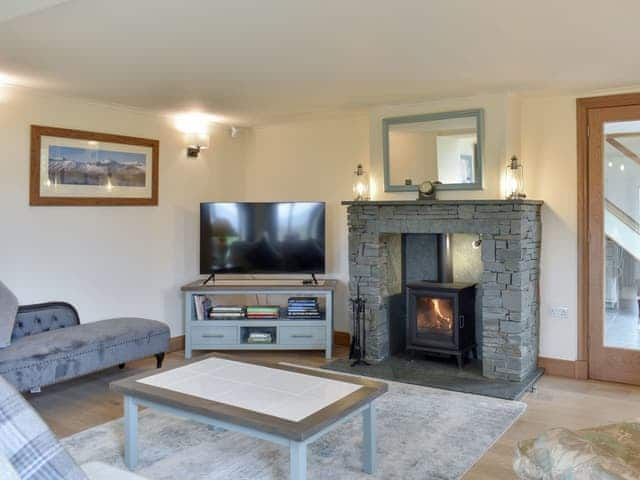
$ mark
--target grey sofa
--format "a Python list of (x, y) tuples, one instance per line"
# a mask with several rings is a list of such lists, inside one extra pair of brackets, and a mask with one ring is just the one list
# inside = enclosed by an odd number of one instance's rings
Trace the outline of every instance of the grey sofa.
[(10, 344), (0, 350), (0, 374), (20, 391), (36, 390), (41, 387), (117, 365), (123, 367), (125, 363), (152, 355), (156, 356), (157, 366), (161, 367), (164, 354), (168, 349), (170, 334), (168, 326), (162, 322), (140, 318), (114, 318), (81, 325), (77, 310), (71, 305), (61, 301), (18, 307)]

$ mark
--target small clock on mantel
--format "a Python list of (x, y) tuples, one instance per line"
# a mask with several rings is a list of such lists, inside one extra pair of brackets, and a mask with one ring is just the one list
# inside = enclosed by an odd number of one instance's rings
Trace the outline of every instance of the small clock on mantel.
[(419, 184), (418, 189), (418, 200), (436, 200), (436, 195), (437, 185), (442, 183), (438, 181), (433, 181), (427, 180)]

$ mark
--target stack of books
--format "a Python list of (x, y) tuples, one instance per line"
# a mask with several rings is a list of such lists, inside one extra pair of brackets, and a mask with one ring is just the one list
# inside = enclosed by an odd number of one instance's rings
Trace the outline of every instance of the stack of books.
[(209, 318), (213, 320), (226, 320), (245, 319), (245, 311), (244, 307), (240, 306), (232, 305), (213, 305), (209, 311)]
[(254, 344), (268, 344), (272, 343), (272, 337), (270, 333), (255, 332), (251, 332), (248, 337), (247, 343)]
[(322, 319), (317, 297), (293, 297), (288, 299), (288, 317), (298, 319)]
[(193, 295), (196, 317), (197, 320), (204, 320), (208, 318), (210, 309), (212, 305), (210, 299), (205, 295)]
[(271, 306), (266, 305), (262, 306), (246, 306), (246, 318), (251, 319), (277, 319), (279, 316), (280, 306)]

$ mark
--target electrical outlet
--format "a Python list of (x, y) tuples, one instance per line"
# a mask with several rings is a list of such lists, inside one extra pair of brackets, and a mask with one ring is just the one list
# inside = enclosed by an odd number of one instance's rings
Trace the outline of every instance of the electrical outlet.
[(562, 320), (568, 319), (569, 314), (569, 310), (568, 307), (551, 307), (550, 311), (551, 315), (551, 317), (555, 319)]

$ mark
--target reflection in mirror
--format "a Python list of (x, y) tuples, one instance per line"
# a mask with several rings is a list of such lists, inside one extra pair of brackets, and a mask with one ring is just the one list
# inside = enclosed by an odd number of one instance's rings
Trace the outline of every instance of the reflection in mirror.
[(387, 191), (415, 190), (420, 183), (426, 180), (443, 182), (439, 189), (470, 189), (481, 188), (481, 140), (482, 127), (481, 120), (481, 111), (467, 111), (385, 119), (383, 122), (385, 155), (385, 186)]

